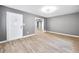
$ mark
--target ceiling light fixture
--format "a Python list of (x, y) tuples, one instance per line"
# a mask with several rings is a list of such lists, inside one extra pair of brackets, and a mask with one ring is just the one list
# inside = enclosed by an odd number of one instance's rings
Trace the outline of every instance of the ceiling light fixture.
[(57, 7), (55, 6), (43, 6), (41, 10), (43, 12), (49, 14), (57, 10)]

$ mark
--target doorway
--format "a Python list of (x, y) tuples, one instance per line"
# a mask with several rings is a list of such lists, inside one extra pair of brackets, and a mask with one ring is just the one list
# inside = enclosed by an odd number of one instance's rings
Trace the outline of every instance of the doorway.
[(43, 32), (44, 32), (44, 19), (42, 18), (35, 18), (35, 31), (36, 33)]
[(7, 36), (7, 40), (11, 40), (19, 38), (23, 36), (23, 15), (21, 14), (19, 14), (11, 12), (6, 12), (6, 28)]

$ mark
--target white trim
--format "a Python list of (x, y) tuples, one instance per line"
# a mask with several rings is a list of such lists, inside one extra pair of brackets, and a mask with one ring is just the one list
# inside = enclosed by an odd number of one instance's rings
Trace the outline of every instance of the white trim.
[(79, 36), (75, 35), (66, 34), (57, 32), (47, 31), (45, 32), (53, 33), (57, 34), (62, 35), (73, 37), (79, 38)]
[[(36, 35), (37, 34), (31, 34), (29, 35), (24, 36), (22, 37), (16, 38), (13, 40), (18, 40), (22, 38), (25, 38)], [(0, 43), (5, 43), (10, 41), (14, 41), (12, 40), (4, 40), (6, 41), (1, 41)]]

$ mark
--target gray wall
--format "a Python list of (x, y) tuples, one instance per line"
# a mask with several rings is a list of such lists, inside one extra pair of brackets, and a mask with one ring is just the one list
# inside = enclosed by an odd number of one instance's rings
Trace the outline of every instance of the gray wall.
[(25, 25), (23, 31), (23, 35), (26, 35), (35, 33), (35, 19), (34, 21), (35, 16), (33, 15), (28, 14), (24, 14), (24, 23)]
[(49, 18), (47, 19), (46, 24), (46, 30), (49, 31), (63, 33), (75, 35), (79, 35), (79, 13), (74, 13), (72, 14), (60, 16)]
[(23, 28), (23, 35), (26, 36), (24, 35), (34, 34), (35, 32), (35, 27), (34, 18), (37, 17), (38, 17), (38, 16), (31, 14), (21, 11), (14, 9), (3, 6), (0, 6), (0, 41), (6, 40), (6, 32), (7, 34), (6, 29), (6, 13), (7, 11), (16, 13), (23, 14), (23, 21), (25, 25)]
[(44, 30), (46, 31), (47, 26), (46, 22), (47, 24), (47, 18), (44, 18)]
[(6, 36), (5, 32), (6, 34), (6, 29), (5, 24), (6, 26), (5, 14), (4, 16), (5, 13), (1, 11), (3, 11), (3, 7), (1, 5), (0, 7), (0, 41), (6, 40)]

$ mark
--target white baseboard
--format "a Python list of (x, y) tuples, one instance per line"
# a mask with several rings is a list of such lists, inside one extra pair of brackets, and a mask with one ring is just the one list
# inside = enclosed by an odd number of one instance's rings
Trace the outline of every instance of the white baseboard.
[(57, 32), (47, 31), (45, 32), (47, 32), (56, 34), (68, 36), (73, 37), (79, 38), (79, 36), (75, 35), (66, 34)]
[(28, 35), (18, 38), (10, 40), (1, 41), (0, 43), (4, 43), (15, 40), (19, 40), (19, 39), (28, 37), (36, 35), (37, 34), (31, 34), (29, 35)]

